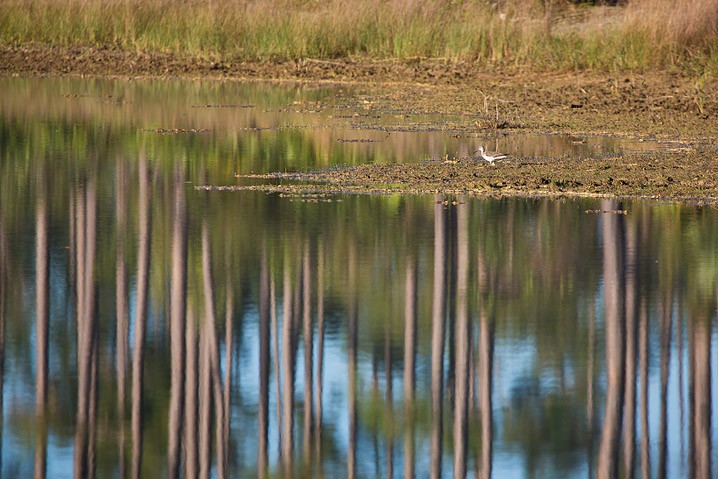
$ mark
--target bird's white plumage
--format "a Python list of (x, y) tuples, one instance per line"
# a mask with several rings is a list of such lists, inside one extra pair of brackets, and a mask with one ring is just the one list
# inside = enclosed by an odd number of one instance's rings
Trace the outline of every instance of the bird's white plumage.
[(478, 150), (477, 150), (481, 157), (486, 161), (490, 163), (493, 163), (494, 161), (502, 159), (507, 157), (507, 155), (488, 155), (485, 151), (484, 147), (480, 146)]

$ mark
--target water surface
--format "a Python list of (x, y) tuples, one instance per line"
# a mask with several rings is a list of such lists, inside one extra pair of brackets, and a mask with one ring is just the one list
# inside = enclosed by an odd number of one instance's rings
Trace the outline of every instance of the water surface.
[(446, 131), (444, 117), (385, 111), (353, 89), (248, 83), (45, 79), (0, 79), (0, 350), (3, 477), (146, 477), (183, 475), (187, 477), (617, 477), (711, 477), (716, 429), (711, 405), (717, 383), (714, 350), (718, 281), (718, 214), (715, 209), (678, 204), (610, 200), (486, 199), (440, 196), (284, 196), (250, 192), (197, 191), (194, 185), (242, 183), (244, 174), (374, 162), (418, 162), (450, 156), (467, 157), (481, 144), (519, 156), (608, 155), (661, 145), (599, 137), (522, 136)]

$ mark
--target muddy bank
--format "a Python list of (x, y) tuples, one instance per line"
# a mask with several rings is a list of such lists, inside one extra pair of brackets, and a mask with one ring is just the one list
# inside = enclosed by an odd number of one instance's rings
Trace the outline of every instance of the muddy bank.
[[(401, 128), (412, 130), (441, 129), (456, 135), (491, 137), (530, 132), (552, 134), (601, 135), (670, 141), (671, 146), (657, 151), (605, 158), (511, 158), (494, 166), (469, 158), (450, 158), (446, 161), (423, 161), (408, 159), (407, 164), (367, 165), (291, 175), (276, 174), (284, 185), (268, 184), (251, 188), (287, 192), (363, 192), (466, 193), (478, 195), (596, 195), (637, 196), (715, 203), (718, 196), (718, 80), (701, 74), (677, 71), (634, 73), (566, 72), (534, 72), (514, 67), (486, 72), (482, 65), (421, 59), (380, 61), (364, 59), (316, 60), (252, 63), (214, 62), (178, 58), (170, 55), (127, 52), (114, 47), (50, 47), (33, 45), (25, 46), (0, 46), (0, 75), (42, 76), (47, 75), (73, 75), (177, 78), (213, 78), (221, 81), (250, 80), (350, 83), (353, 93), (342, 100), (366, 117), (362, 127), (392, 131), (391, 117), (401, 118)], [(411, 122), (412, 116), (430, 113), (443, 115), (441, 124)]]

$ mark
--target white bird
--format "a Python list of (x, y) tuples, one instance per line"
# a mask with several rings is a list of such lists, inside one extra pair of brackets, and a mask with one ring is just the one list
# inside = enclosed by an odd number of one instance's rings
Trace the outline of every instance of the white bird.
[(502, 159), (507, 157), (509, 155), (487, 155), (485, 151), (483, 146), (480, 146), (478, 150), (477, 151), (481, 156), (483, 159), (492, 164), (493, 164), (494, 161)]

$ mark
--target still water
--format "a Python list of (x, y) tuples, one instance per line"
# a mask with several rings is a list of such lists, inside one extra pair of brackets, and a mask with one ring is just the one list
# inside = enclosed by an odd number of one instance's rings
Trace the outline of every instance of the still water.
[(716, 429), (711, 399), (717, 395), (715, 327), (718, 291), (718, 211), (689, 205), (615, 200), (480, 199), (436, 196), (292, 196), (197, 190), (194, 186), (244, 184), (246, 174), (375, 162), (406, 162), (469, 156), (481, 144), (519, 156), (595, 155), (662, 146), (604, 138), (465, 134), (445, 127), (458, 121), (433, 115), (382, 110), (381, 93), (348, 88), (188, 81), (119, 81), (0, 78), (0, 375), (2, 477), (350, 477), (714, 477)]

